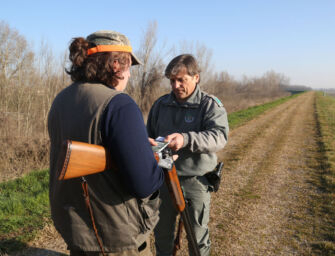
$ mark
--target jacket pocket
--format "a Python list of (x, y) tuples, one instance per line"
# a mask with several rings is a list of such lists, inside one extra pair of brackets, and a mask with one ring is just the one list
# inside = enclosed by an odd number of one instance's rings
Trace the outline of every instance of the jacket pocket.
[(161, 200), (159, 196), (159, 190), (155, 191), (150, 197), (144, 199), (140, 199), (139, 202), (139, 209), (140, 209), (143, 221), (143, 233), (154, 228), (158, 222), (159, 218), (159, 209), (161, 202)]

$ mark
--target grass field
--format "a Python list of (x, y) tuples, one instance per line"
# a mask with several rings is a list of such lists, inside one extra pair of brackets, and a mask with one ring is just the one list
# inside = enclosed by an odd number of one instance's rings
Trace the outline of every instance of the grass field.
[(320, 138), (321, 138), (319, 148), (322, 158), (319, 160), (320, 164), (319, 185), (322, 195), (318, 203), (319, 212), (322, 214), (324, 224), (319, 227), (323, 234), (324, 240), (315, 244), (324, 254), (322, 255), (335, 255), (335, 97), (329, 96), (324, 96), (320, 93), (318, 93), (316, 99), (316, 105)]
[(25, 246), (26, 242), (34, 238), (36, 232), (44, 226), (46, 222), (50, 221), (50, 216), (48, 192), (49, 178), (47, 169), (43, 171), (34, 171), (23, 177), (10, 181), (5, 182), (0, 184), (0, 251), (10, 251), (19, 249)]
[(231, 130), (251, 120), (257, 116), (263, 113), (267, 110), (277, 106), (289, 100), (298, 96), (300, 94), (296, 94), (294, 95), (282, 98), (279, 99), (265, 104), (254, 106), (247, 109), (235, 112), (232, 113), (228, 115), (229, 125), (229, 126)]
[[(48, 170), (42, 171), (35, 171), (21, 178), (6, 182), (0, 184), (0, 252), (8, 252), (19, 249), (24, 247), (29, 240), (33, 239), (37, 231), (41, 229), (46, 223), (51, 221), (48, 198)], [(323, 241), (315, 245), (326, 252), (328, 247), (332, 248), (334, 239), (335, 201), (334, 203), (335, 187), (334, 169), (335, 163), (334, 155), (335, 149), (335, 120), (334, 116), (335, 110), (335, 98), (318, 95), (316, 102), (320, 134), (322, 137), (322, 143), (320, 143), (320, 150), (324, 157), (322, 161), (322, 168), (327, 167), (326, 171), (321, 174), (322, 187), (325, 191), (325, 195), (324, 200), (319, 204), (322, 209), (326, 211), (326, 215), (329, 223), (323, 227), (325, 238)], [(277, 100), (273, 102), (232, 113), (228, 116), (231, 129), (237, 127), (263, 113), (267, 110), (287, 101), (296, 95)]]

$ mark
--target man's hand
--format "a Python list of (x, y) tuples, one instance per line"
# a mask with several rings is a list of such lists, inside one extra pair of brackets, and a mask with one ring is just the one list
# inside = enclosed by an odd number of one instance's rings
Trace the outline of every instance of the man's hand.
[(149, 142), (151, 146), (157, 146), (158, 145), (156, 141), (152, 138), (148, 138)]
[(178, 151), (183, 146), (184, 142), (184, 137), (179, 133), (174, 133), (165, 137), (165, 142), (170, 142), (168, 146), (171, 150), (176, 151)]

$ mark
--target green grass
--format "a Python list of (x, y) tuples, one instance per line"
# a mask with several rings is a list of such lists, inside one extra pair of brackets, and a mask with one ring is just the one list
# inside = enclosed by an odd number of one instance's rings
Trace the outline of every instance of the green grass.
[(287, 101), (300, 95), (301, 94), (297, 94), (290, 96), (286, 97), (261, 105), (254, 106), (247, 109), (231, 113), (228, 116), (229, 125), (230, 129), (233, 129), (244, 124), (249, 121), (253, 119), (259, 115), (265, 112), (265, 111), (275, 107)]
[(19, 249), (25, 246), (25, 244), (35, 236), (37, 230), (42, 229), (46, 222), (50, 220), (50, 216), (48, 192), (49, 177), (48, 170), (42, 171), (34, 171), (23, 177), (10, 181), (5, 182), (0, 184), (0, 252), (8, 252)]
[(319, 228), (322, 234), (323, 240), (317, 241), (312, 246), (323, 255), (335, 255), (335, 98), (330, 96), (323, 96), (322, 93), (318, 93), (316, 97), (316, 105), (319, 134), (320, 136), (319, 150), (322, 156), (320, 163), (319, 186), (321, 195), (318, 206), (320, 214), (322, 217), (322, 222), (319, 223)]
[(334, 152), (335, 146), (335, 97), (328, 96), (324, 96), (320, 93), (317, 95), (316, 102), (318, 117), (320, 124), (320, 130), (323, 140), (326, 154), (332, 169), (335, 169), (335, 150)]

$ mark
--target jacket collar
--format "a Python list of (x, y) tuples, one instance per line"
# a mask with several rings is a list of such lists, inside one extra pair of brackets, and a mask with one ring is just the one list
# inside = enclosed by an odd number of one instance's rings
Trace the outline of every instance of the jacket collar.
[(190, 97), (188, 98), (186, 102), (180, 103), (177, 100), (172, 90), (170, 94), (169, 94), (165, 102), (165, 104), (170, 105), (188, 107), (196, 107), (200, 104), (201, 100), (201, 93), (200, 86), (198, 85), (196, 85), (196, 87), (194, 91)]

